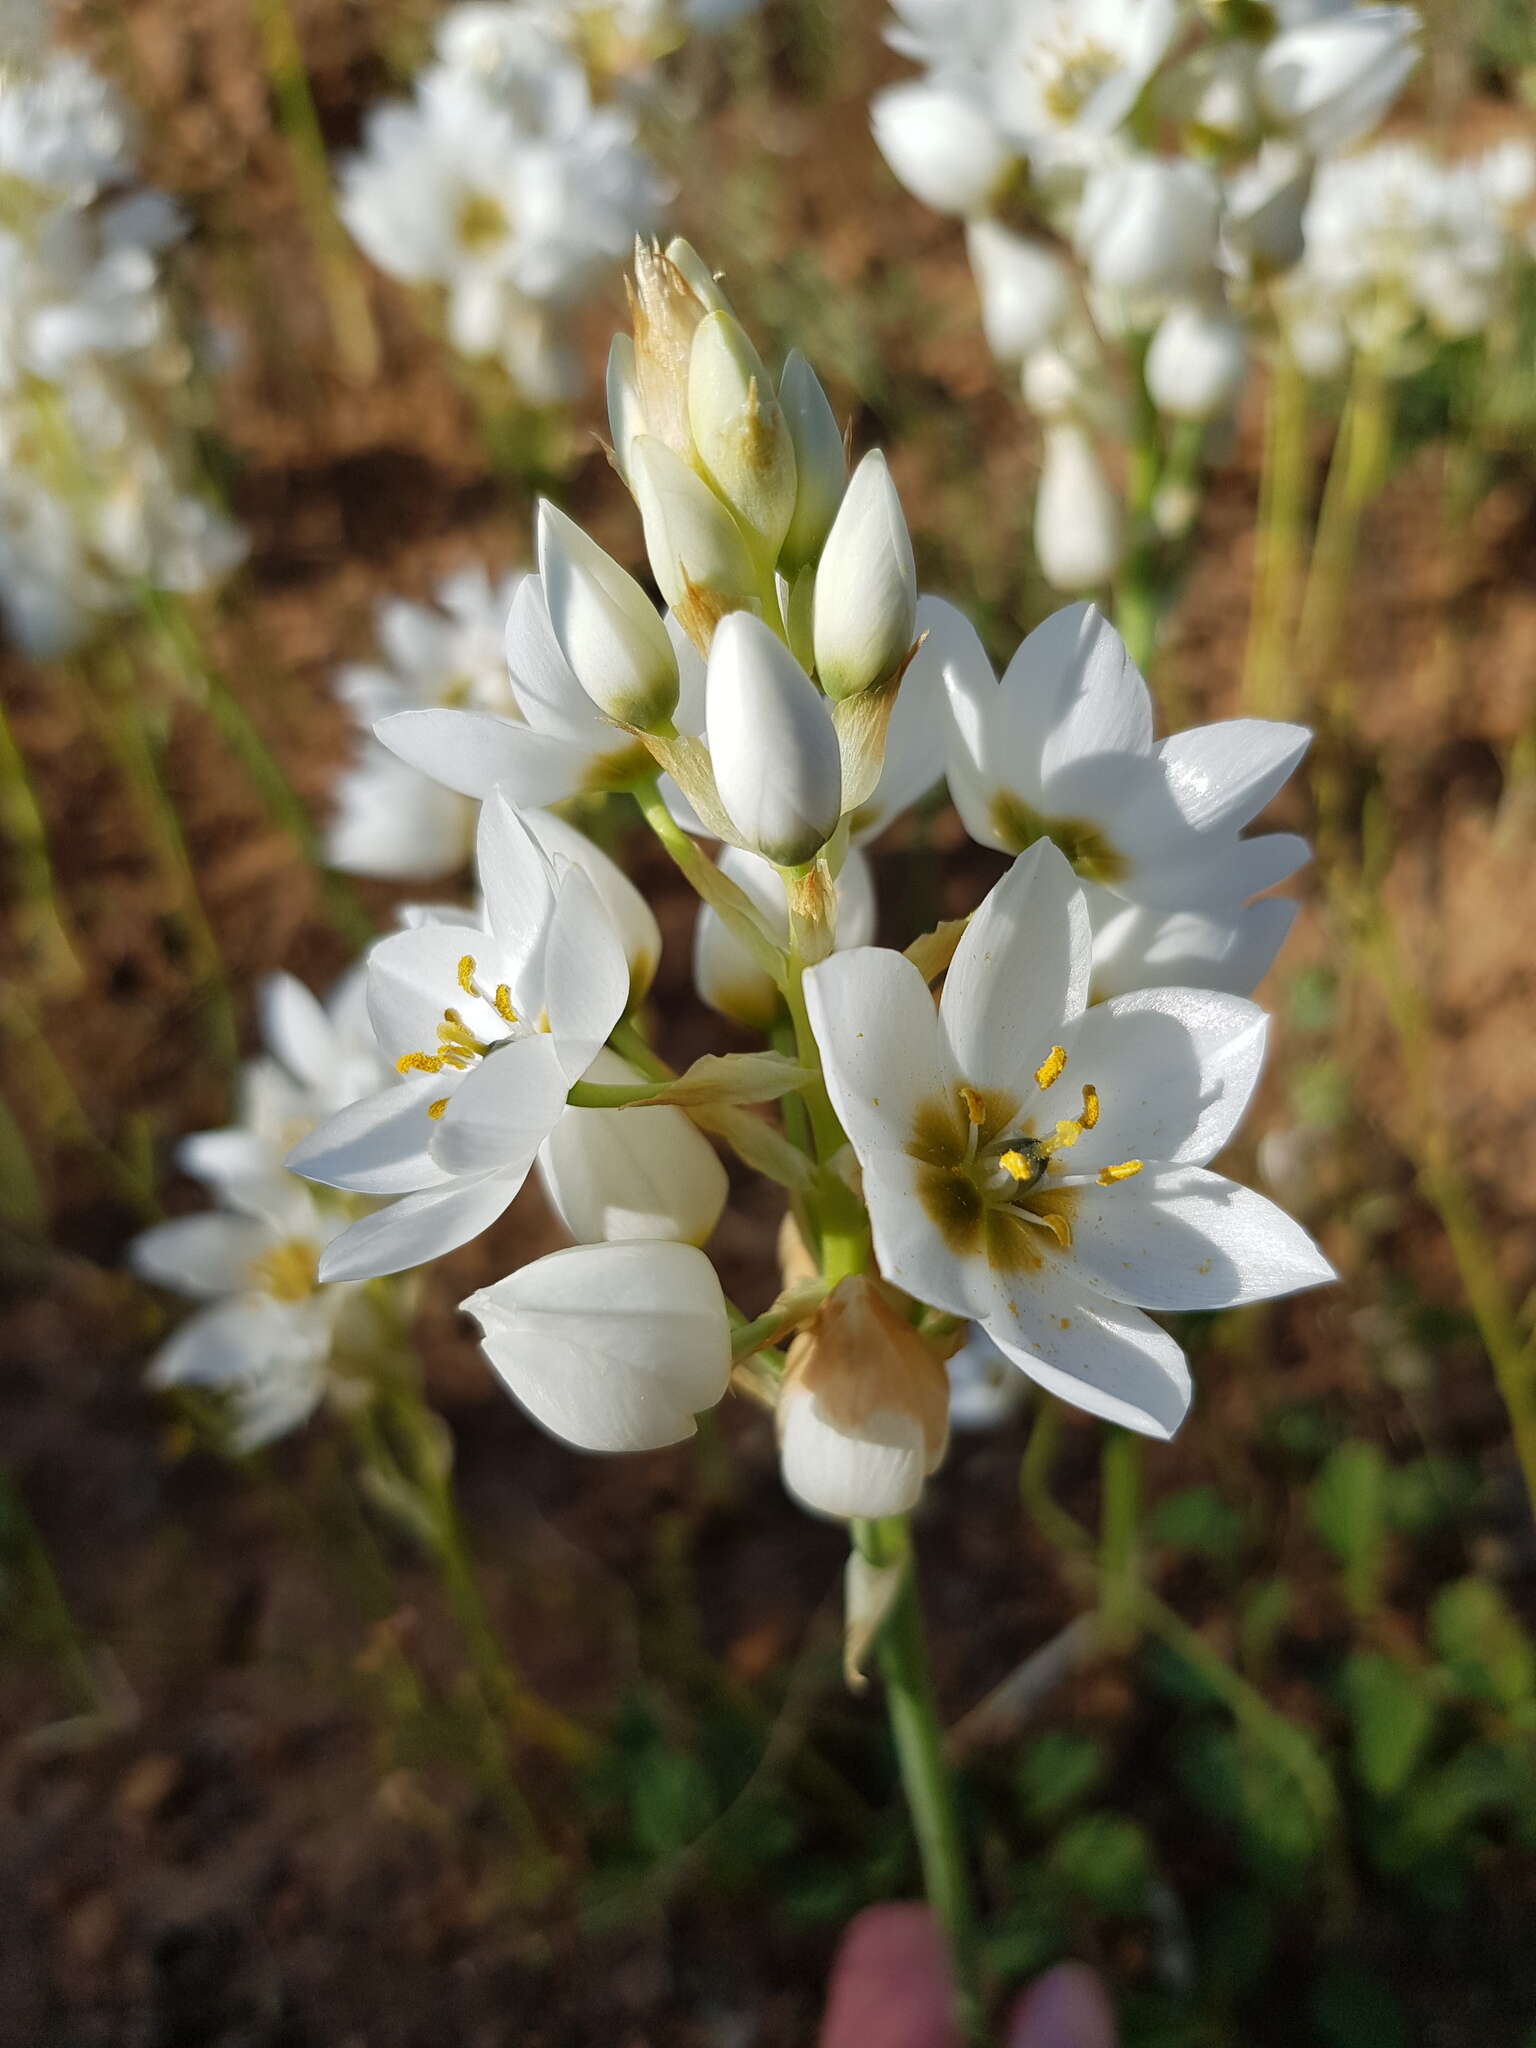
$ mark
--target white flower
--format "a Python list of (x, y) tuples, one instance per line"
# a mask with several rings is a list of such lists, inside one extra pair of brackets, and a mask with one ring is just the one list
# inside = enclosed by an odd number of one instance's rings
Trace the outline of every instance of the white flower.
[(1204, 1169), (1234, 1129), (1258, 1076), (1266, 1028), (1262, 1012), (1238, 998), (1190, 990), (1154, 990), (1087, 1008), (1092, 952), (1087, 909), (1067, 862), (1050, 846), (1022, 855), (973, 916), (948, 972), (937, 1012), (923, 975), (900, 954), (869, 948), (835, 955), (807, 973), (807, 1002), (833, 1102), (858, 1157), (882, 1274), (921, 1301), (975, 1321), (1033, 1380), (1093, 1413), (1149, 1434), (1171, 1436), (1188, 1409), (1190, 1376), (1180, 1347), (1140, 1311), (1226, 1307), (1323, 1282), (1332, 1271), (1305, 1233), (1266, 1200)]
[(303, 1424), (323, 1399), (338, 1322), (350, 1305), (351, 1289), (320, 1287), (316, 1269), (321, 1250), (346, 1221), (342, 1214), (323, 1209), (299, 1182), (278, 1170), (262, 1183), (248, 1182), (231, 1195), (231, 1209), (179, 1218), (154, 1227), (135, 1238), (130, 1254), (134, 1269), (145, 1279), (207, 1305), (180, 1326), (151, 1362), (148, 1379), (156, 1387), (198, 1386), (218, 1393), (227, 1404), (231, 1449), (246, 1453)]
[(545, 1429), (580, 1448), (596, 1451), (640, 1451), (677, 1443), (695, 1434), (694, 1416), (722, 1399), (731, 1375), (730, 1329), (718, 1280), (707, 1258), (692, 1246), (666, 1243), (579, 1246), (541, 1258), (466, 1299), (461, 1306), (480, 1323), (486, 1355), (511, 1394)]
[(1148, 349), (1145, 368), (1148, 392), (1160, 411), (1172, 418), (1205, 421), (1230, 413), (1241, 392), (1247, 368), (1246, 342), (1241, 322), (1216, 305), (1180, 302), (1164, 315)]
[[(513, 695), (523, 726), (492, 715), (459, 710), (413, 710), (386, 717), (375, 730), (380, 742), (403, 761), (450, 789), (482, 801), (498, 785), (519, 806), (547, 806), (575, 796), (619, 788), (654, 773), (654, 763), (642, 743), (604, 717), (580, 684), (554, 634), (541, 578), (527, 575), (517, 588), (506, 627), (506, 653)], [(674, 719), (683, 731), (698, 732), (703, 720), (704, 666), (684, 635), (668, 620), (665, 627), (678, 673), (680, 696)]]
[(952, 1429), (964, 1432), (984, 1432), (1003, 1426), (1016, 1415), (1026, 1399), (1029, 1384), (1011, 1359), (1003, 1353), (980, 1326), (972, 1326), (962, 1346), (945, 1361), (950, 1390), (949, 1418)]
[(1218, 184), (1206, 167), (1188, 160), (1137, 156), (1107, 160), (1089, 173), (1074, 229), (1076, 244), (1096, 288), (1138, 300), (1198, 294), (1214, 276), (1220, 204)]
[(847, 486), (818, 562), (813, 609), (813, 637), (817, 676), (825, 692), (835, 700), (858, 694), (893, 675), (911, 649), (915, 626), (916, 572), (905, 518), (883, 454), (873, 449), (863, 458)]
[(1257, 81), (1262, 107), (1271, 121), (1299, 139), (1316, 155), (1335, 155), (1375, 126), (1418, 61), (1419, 16), (1411, 6), (1340, 6), (1314, 19), (1284, 30), (1267, 45), (1258, 63)]
[(132, 177), (134, 136), (131, 115), (116, 91), (76, 53), (48, 53), (37, 76), (16, 75), (9, 67), (0, 99), (0, 176), (48, 190), (69, 205), (83, 206), (105, 188)]
[(841, 810), (842, 769), (838, 739), (827, 703), (781, 641), (761, 620), (746, 612), (732, 612), (720, 621), (712, 642), (706, 677), (706, 733), (718, 794), (742, 845), (783, 867), (811, 861), (837, 828)]
[(1193, 911), (1161, 911), (1142, 908), (1090, 882), (1084, 886), (1093, 935), (1092, 1001), (1143, 989), (1170, 986), (1190, 986), (1248, 996), (1268, 970), (1295, 921), (1298, 905), (1288, 898), (1264, 897), (1222, 917)]
[(353, 1224), (325, 1253), (323, 1278), (365, 1278), (421, 1264), (476, 1236), (500, 1215), (523, 1184), (538, 1152), (566, 1110), (566, 1093), (592, 1063), (629, 1000), (630, 972), (622, 941), (585, 872), (551, 859), (509, 802), (494, 792), (482, 810), (476, 849), (485, 910), (478, 930), (462, 921), (424, 922), (377, 942), (369, 957), (369, 1006), (378, 1040), (403, 1078), (337, 1115), (303, 1141), (289, 1159), (294, 1171), (355, 1194), (401, 1198)]
[(980, 219), (966, 223), (967, 250), (980, 298), (983, 331), (994, 355), (1003, 363), (1019, 362), (1046, 344), (1068, 314), (1073, 302), (1072, 274), (1063, 259), (1041, 241), (1012, 232), (995, 221)]
[(970, 215), (988, 210), (1016, 167), (1017, 153), (995, 124), (979, 92), (948, 80), (913, 80), (896, 85), (876, 94), (870, 110), (875, 141), (901, 184), (925, 204), (941, 212)]
[(616, 722), (648, 728), (667, 720), (678, 704), (678, 663), (661, 618), (639, 585), (568, 517), (546, 501), (540, 501), (537, 526), (539, 571), (551, 627), (564, 659), (597, 708)]
[(344, 872), (416, 880), (433, 879), (457, 870), (468, 858), (473, 842), (474, 813), (462, 798), (405, 765), (371, 736), (375, 722), (414, 708), (470, 707), (496, 718), (521, 720), (508, 678), (503, 644), (506, 618), (521, 577), (515, 573), (495, 583), (480, 569), (448, 576), (438, 587), (435, 606), (390, 599), (379, 608), (377, 630), (383, 662), (349, 665), (337, 675), (336, 692), (366, 736), (352, 765), (339, 777), (335, 789), (336, 812), (328, 832), (328, 859)]
[[(775, 982), (714, 910), (701, 903), (694, 925), (693, 973), (696, 990), (709, 1007), (747, 1028), (767, 1033), (782, 1014), (783, 1000)], [(789, 922), (782, 878), (771, 863), (741, 848), (723, 847), (718, 857), (719, 869), (747, 895), (761, 915), (770, 935), (780, 947), (789, 944)], [(835, 879), (836, 923), (834, 944), (840, 948), (867, 944), (874, 938), (876, 911), (873, 880), (868, 861), (855, 847), (849, 852)]]
[[(670, 1240), (699, 1246), (714, 1232), (729, 1194), (728, 1176), (715, 1151), (683, 1112), (673, 1107), (610, 1109), (568, 1108), (545, 1140), (538, 1155), (540, 1179), (551, 1206), (571, 1236), (581, 1242)], [(611, 1051), (600, 1051), (584, 1077), (599, 1084), (641, 1083), (640, 1072)]]
[(992, 103), (1005, 131), (1023, 147), (1039, 148), (1106, 136), (1121, 126), (1171, 44), (1181, 16), (1177, 0), (1014, 0), (1004, 10), (999, 42), (984, 54)]
[(1044, 577), (1056, 589), (1070, 591), (1100, 588), (1113, 578), (1122, 560), (1125, 545), (1123, 513), (1120, 498), (1104, 469), (1091, 433), (1071, 419), (1046, 423), (1041, 472), (1036, 497), (1034, 521), (1035, 552)]
[(1264, 720), (1235, 718), (1153, 742), (1151, 699), (1119, 636), (1094, 606), (1077, 604), (1054, 613), (1023, 642), (999, 684), (974, 633), (956, 613), (945, 667), (952, 726), (948, 770), (951, 793), (969, 833), (983, 844), (1014, 854), (1048, 837), (1067, 855), (1081, 876), (1149, 909), (1231, 918), (1247, 900), (1292, 873), (1308, 857), (1305, 843), (1293, 835), (1238, 836), (1290, 775), (1310, 740), (1306, 728)]

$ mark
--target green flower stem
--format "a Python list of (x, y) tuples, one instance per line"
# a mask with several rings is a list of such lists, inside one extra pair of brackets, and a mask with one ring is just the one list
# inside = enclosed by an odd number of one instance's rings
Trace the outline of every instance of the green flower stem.
[[(1367, 355), (1359, 353), (1355, 360), (1345, 407), (1326, 480), (1303, 598), (1297, 637), (1298, 656), (1305, 678), (1320, 689), (1338, 650), (1350, 592), (1364, 513), (1384, 482), (1390, 457), (1393, 426), (1392, 388), (1380, 365)], [(1328, 686), (1327, 707), (1336, 725), (1348, 725), (1348, 671), (1341, 671)]]
[(294, 178), (316, 260), (335, 344), (347, 376), (360, 384), (370, 382), (379, 369), (379, 345), (364, 279), (353, 245), (333, 206), (331, 171), (316, 106), (288, 0), (253, 0), (265, 67), (279, 126), (288, 145)]
[(1159, 481), (1161, 456), (1159, 419), (1147, 389), (1144, 368), (1149, 336), (1138, 337), (1132, 355), (1134, 422), (1127, 477), (1126, 501), (1130, 543), (1126, 559), (1116, 580), (1114, 614), (1116, 627), (1138, 667), (1146, 674), (1155, 651), (1163, 604), (1158, 540), (1153, 523), (1153, 504)]
[(17, 926), (21, 945), (42, 986), (68, 989), (79, 985), (83, 974), (71, 943), (60, 904), (42, 811), (34, 793), (25, 757), (16, 743), (4, 708), (0, 705), (0, 836), (4, 839), (17, 892)]
[(1135, 1639), (1137, 1610), (1141, 1589), (1139, 1530), (1142, 1454), (1142, 1442), (1133, 1432), (1111, 1426), (1104, 1442), (1101, 1458), (1100, 1563), (1100, 1618), (1106, 1639), (1118, 1648), (1128, 1648)]
[(788, 1290), (757, 1318), (735, 1324), (732, 1330), (732, 1353), (737, 1362), (747, 1359), (763, 1348), (776, 1343), (809, 1317), (830, 1290), (830, 1282), (823, 1278), (803, 1283)]
[(1305, 377), (1288, 352), (1280, 352), (1271, 367), (1267, 393), (1254, 583), (1241, 698), (1244, 710), (1255, 715), (1288, 718), (1297, 710), (1294, 668), (1288, 656), (1301, 585), (1307, 473), (1307, 387)]
[(675, 1078), (673, 1070), (659, 1057), (641, 1032), (633, 1017), (626, 1017), (616, 1026), (610, 1035), (609, 1042), (613, 1049), (654, 1082), (659, 1082)]
[(979, 1942), (961, 1826), (931, 1678), (914, 1569), (912, 1535), (906, 1516), (853, 1523), (851, 1534), (858, 1553), (875, 1569), (900, 1569), (903, 1583), (879, 1632), (877, 1650), (891, 1730), (922, 1865), (926, 1895), (949, 1947), (956, 2020), (964, 2043), (979, 2044), (984, 2040), (985, 2014)]

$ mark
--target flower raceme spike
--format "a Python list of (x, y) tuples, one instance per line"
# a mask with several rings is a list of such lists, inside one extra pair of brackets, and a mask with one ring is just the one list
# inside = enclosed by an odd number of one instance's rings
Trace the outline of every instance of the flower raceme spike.
[(817, 675), (825, 692), (835, 701), (858, 694), (894, 675), (910, 651), (914, 635), (917, 598), (915, 566), (905, 518), (883, 454), (873, 449), (863, 458), (848, 485), (820, 556), (814, 593), (813, 636)]
[(951, 721), (948, 768), (951, 793), (969, 833), (982, 843), (1015, 854), (1043, 838), (1053, 841), (1083, 878), (1151, 911), (1198, 913), (1231, 921), (1248, 900), (1292, 873), (1308, 857), (1305, 843), (1292, 835), (1239, 836), (1290, 775), (1310, 741), (1306, 728), (1262, 720), (1230, 720), (1153, 742), (1151, 696), (1117, 633), (1095, 607), (1079, 603), (1053, 614), (1023, 642), (998, 684), (976, 634), (952, 607), (947, 608), (944, 673)]
[(513, 1397), (549, 1432), (583, 1449), (606, 1452), (650, 1450), (684, 1440), (695, 1433), (695, 1416), (724, 1397), (731, 1373), (730, 1331), (720, 1285), (708, 1260), (690, 1245), (672, 1243), (583, 1245), (543, 1257), (465, 1300), (461, 1307), (481, 1325), (485, 1353)]
[(1151, 1435), (1170, 1436), (1189, 1406), (1189, 1376), (1180, 1347), (1141, 1311), (1227, 1307), (1324, 1282), (1332, 1270), (1306, 1234), (1270, 1202), (1205, 1169), (1237, 1124), (1259, 1073), (1265, 1032), (1263, 1013), (1242, 999), (1187, 989), (1158, 989), (1087, 1008), (1093, 954), (1087, 907), (1065, 858), (1044, 843), (1019, 858), (973, 916), (949, 968), (937, 1014), (922, 974), (900, 955), (871, 948), (836, 954), (806, 974), (807, 1003), (834, 1105), (858, 1157), (882, 1274), (932, 1307), (972, 1319), (1035, 1381), (1091, 1412)]
[(494, 792), (483, 807), (476, 849), (485, 910), (477, 927), (456, 914), (422, 922), (377, 942), (369, 957), (369, 1005), (377, 1037), (402, 1078), (333, 1117), (297, 1147), (289, 1162), (295, 1172), (354, 1194), (400, 1198), (355, 1223), (326, 1249), (322, 1278), (371, 1278), (423, 1263), (480, 1233), (508, 1206), (563, 1114), (569, 1087), (588, 1070), (628, 1001), (632, 974), (621, 937), (583, 869), (550, 857), (510, 803)]
[(710, 652), (706, 686), (706, 731), (718, 793), (743, 846), (780, 866), (798, 866), (813, 859), (836, 830), (841, 812), (842, 767), (837, 735), (825, 700), (780, 640), (752, 614), (735, 611), (719, 623)]
[(540, 575), (554, 637), (568, 665), (594, 704), (611, 720), (648, 730), (665, 725), (678, 703), (678, 661), (661, 619), (639, 585), (562, 512), (543, 500), (538, 512), (537, 539)]

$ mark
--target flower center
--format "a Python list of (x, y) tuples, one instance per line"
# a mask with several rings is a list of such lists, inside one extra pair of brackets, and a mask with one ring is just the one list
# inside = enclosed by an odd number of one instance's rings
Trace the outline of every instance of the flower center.
[(1041, 92), (1042, 103), (1052, 118), (1065, 124), (1074, 121), (1092, 96), (1119, 69), (1119, 60), (1112, 49), (1090, 37), (1073, 45), (1061, 44), (1040, 51), (1035, 67), (1049, 74)]
[(291, 1303), (305, 1300), (317, 1290), (318, 1246), (309, 1239), (295, 1238), (281, 1241), (250, 1262), (248, 1273), (253, 1288), (280, 1302)]
[(507, 215), (495, 197), (482, 191), (464, 194), (457, 210), (454, 223), (455, 238), (460, 248), (470, 255), (484, 255), (505, 239), (508, 227)]
[(1108, 885), (1124, 877), (1127, 870), (1126, 859), (1091, 820), (1048, 817), (1005, 789), (994, 794), (989, 807), (990, 823), (1005, 851), (1016, 855), (1042, 839), (1048, 839), (1059, 849), (1083, 879)]

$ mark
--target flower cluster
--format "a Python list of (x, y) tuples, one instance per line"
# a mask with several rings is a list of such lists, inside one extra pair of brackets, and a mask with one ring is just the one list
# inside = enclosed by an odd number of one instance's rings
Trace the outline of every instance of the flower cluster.
[(690, 0), (679, 9), (658, 0), (637, 0), (617, 8), (557, 0), (466, 0), (438, 23), (435, 61), (417, 77), (412, 101), (383, 105), (368, 120), (364, 149), (343, 170), (338, 210), (364, 252), (390, 276), (443, 293), (448, 338), (462, 355), (497, 360), (523, 398), (538, 405), (571, 398), (579, 383), (579, 364), (569, 338), (572, 316), (601, 280), (615, 272), (637, 233), (653, 229), (668, 198), (664, 179), (637, 142), (637, 114), (654, 61), (691, 26), (712, 26), (743, 10), (739, 0)]
[(0, 80), (0, 604), (10, 636), (34, 654), (53, 655), (83, 641), (101, 615), (132, 603), (142, 587), (194, 591), (227, 572), (244, 552), (241, 532), (195, 487), (185, 405), (193, 360), (161, 282), (162, 259), (184, 228), (167, 197), (135, 186), (130, 118), (112, 90), (78, 56), (37, 53), (32, 61), (11, 61)]
[(1536, 146), (1513, 136), (1477, 156), (1444, 163), (1418, 142), (1390, 142), (1320, 168), (1306, 212), (1304, 259), (1278, 283), (1274, 305), (1293, 360), (1310, 376), (1335, 377), (1358, 352), (1390, 376), (1408, 373), (1440, 342), (1483, 334), (1510, 300), (1515, 280), (1536, 249)]
[[(417, 909), (368, 956), (367, 1008), (389, 1081), (339, 1108), (289, 1153), (292, 1168), (366, 1209), (320, 1251), (321, 1280), (350, 1284), (418, 1266), (486, 1231), (534, 1171), (573, 1242), (469, 1297), (491, 1362), (519, 1402), (555, 1433), (591, 1450), (638, 1449), (679, 1441), (732, 1384), (774, 1407), (787, 1486), (820, 1513), (873, 1517), (909, 1508), (943, 1455), (951, 1416), (950, 1353), (962, 1420), (998, 1413), (997, 1361), (1097, 1414), (1166, 1436), (1191, 1396), (1181, 1348), (1144, 1311), (1230, 1305), (1316, 1283), (1330, 1270), (1306, 1236), (1268, 1202), (1211, 1171), (1259, 1075), (1266, 1020), (1245, 994), (1274, 954), (1292, 907), (1261, 896), (1306, 857), (1291, 835), (1243, 836), (1305, 749), (1303, 730), (1243, 719), (1155, 741), (1147, 687), (1108, 622), (1082, 604), (1047, 619), (997, 677), (963, 613), (918, 591), (905, 519), (885, 458), (872, 451), (852, 471), (823, 387), (798, 353), (772, 378), (712, 275), (686, 244), (637, 251), (634, 334), (615, 341), (608, 378), (614, 461), (635, 498), (665, 617), (625, 569), (550, 505), (539, 510), (536, 572), (516, 584), (506, 640), (518, 718), (470, 706), (418, 705), (379, 720), (380, 745), (479, 808), (474, 908)], [(772, 1043), (670, 1070), (640, 1029), (661, 940), (654, 916), (617, 865), (549, 806), (591, 790), (626, 791), (701, 898), (694, 958), (703, 999)], [(963, 821), (1013, 863), (972, 916), (917, 937), (905, 954), (875, 946), (871, 876), (859, 852), (945, 771)], [(727, 1302), (704, 1249), (727, 1203), (728, 1180), (712, 1139), (785, 1190), (781, 1295), (752, 1321)]]
[[(963, 217), (989, 344), (1002, 362), (1019, 367), (1025, 401), (1046, 425), (1035, 534), (1042, 571), (1057, 588), (1089, 591), (1112, 578), (1129, 542), (1120, 494), (1104, 461), (1104, 449), (1131, 440), (1139, 403), (1195, 430), (1230, 416), (1245, 380), (1251, 335), (1271, 284), (1301, 257), (1306, 200), (1317, 166), (1368, 132), (1393, 100), (1416, 59), (1417, 16), (1411, 8), (1322, 0), (1189, 7), (1168, 0), (897, 0), (893, 45), (925, 66), (924, 75), (879, 93), (872, 108), (875, 137), (896, 175), (924, 203)], [(1186, 494), (1169, 490), (1164, 517)]]
[(133, 1265), (142, 1278), (203, 1304), (161, 1348), (150, 1368), (151, 1385), (207, 1390), (221, 1400), (231, 1449), (248, 1452), (305, 1423), (335, 1381), (332, 1365), (350, 1340), (365, 1354), (372, 1334), (355, 1288), (320, 1286), (317, 1269), (322, 1249), (348, 1222), (348, 1205), (312, 1191), (285, 1169), (285, 1155), (316, 1123), (377, 1086), (382, 1074), (366, 1009), (364, 977), (356, 971), (344, 978), (323, 1006), (291, 976), (274, 976), (261, 991), (263, 1053), (242, 1071), (238, 1120), (232, 1127), (191, 1135), (181, 1145), (178, 1163), (216, 1198), (216, 1209), (171, 1220), (140, 1234), (132, 1248)]

